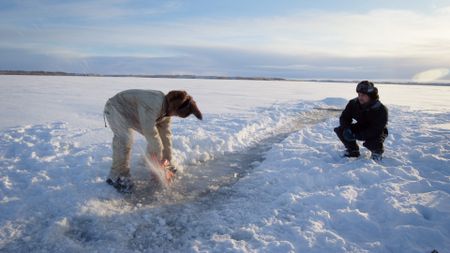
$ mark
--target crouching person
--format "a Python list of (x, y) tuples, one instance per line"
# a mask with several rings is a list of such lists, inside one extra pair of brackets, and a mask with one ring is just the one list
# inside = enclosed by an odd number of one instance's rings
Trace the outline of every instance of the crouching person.
[(133, 185), (130, 174), (130, 154), (133, 141), (133, 129), (144, 136), (147, 142), (147, 154), (149, 158), (165, 167), (170, 165), (172, 158), (172, 134), (170, 128), (171, 116), (177, 116), (185, 118), (192, 114), (201, 120), (202, 115), (195, 102), (191, 96), (185, 91), (170, 91), (166, 96), (162, 91), (146, 90), (123, 90), (108, 100), (105, 106), (104, 114), (114, 135), (112, 141), (113, 159), (110, 173), (106, 182), (114, 187), (120, 192), (129, 193), (132, 191)]
[[(357, 84), (356, 91), (359, 97), (350, 100), (340, 117), (340, 126), (335, 128), (334, 130), (346, 149), (344, 156), (349, 157), (359, 157), (360, 155), (359, 148), (356, 140), (364, 141), (363, 146), (364, 146), (371, 151), (371, 158), (378, 161), (382, 159), (382, 155), (384, 151), (383, 143), (388, 134), (387, 126), (388, 118), (388, 113), (387, 109), (379, 100), (378, 90), (371, 81), (363, 81)], [(353, 118), (357, 122), (353, 124)]]

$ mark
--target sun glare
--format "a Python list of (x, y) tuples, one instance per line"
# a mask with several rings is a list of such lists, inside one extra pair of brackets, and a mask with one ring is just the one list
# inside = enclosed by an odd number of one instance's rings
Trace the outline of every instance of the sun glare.
[(432, 69), (421, 72), (414, 75), (413, 80), (417, 82), (430, 82), (434, 81), (439, 80), (447, 76), (450, 72), (448, 68), (435, 68), (437, 69)]

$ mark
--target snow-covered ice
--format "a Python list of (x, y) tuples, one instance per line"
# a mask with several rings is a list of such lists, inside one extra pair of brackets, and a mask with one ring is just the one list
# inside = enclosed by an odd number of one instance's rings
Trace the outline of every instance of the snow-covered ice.
[[(450, 250), (450, 103), (450, 86), (434, 86), (378, 85), (382, 102), (388, 106), (390, 114), (384, 161), (377, 163), (369, 159), (370, 153), (363, 148), (361, 159), (340, 158), (343, 147), (332, 130), (338, 123), (338, 112), (322, 108), (342, 108), (355, 94), (355, 84), (294, 82), (71, 77), (0, 76), (0, 248), (1, 252), (430, 252), (434, 249), (442, 253)], [(143, 138), (137, 136), (133, 149), (132, 172), (137, 187), (135, 195), (125, 196), (118, 193), (104, 182), (111, 164), (111, 130), (104, 127), (102, 109), (106, 100), (117, 92), (129, 88), (159, 89), (166, 92), (172, 89), (186, 89), (193, 95), (204, 114), (204, 121), (175, 119), (173, 123), (175, 159), (180, 171), (173, 186), (167, 189), (155, 186), (142, 158), (145, 145)]]

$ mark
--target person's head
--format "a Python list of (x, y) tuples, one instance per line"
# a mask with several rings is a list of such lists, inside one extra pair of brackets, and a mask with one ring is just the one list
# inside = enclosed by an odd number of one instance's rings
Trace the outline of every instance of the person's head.
[(378, 94), (378, 90), (374, 85), (373, 83), (366, 80), (359, 82), (356, 88), (356, 92), (358, 93), (358, 100), (360, 104), (366, 104), (370, 102), (371, 101), (376, 100), (379, 98)]
[(195, 101), (193, 99), (186, 91), (174, 90), (166, 94), (167, 106), (168, 106), (167, 111), (168, 116), (178, 116), (184, 118), (188, 117), (190, 114), (194, 114), (198, 119), (202, 120), (202, 114), (198, 108)]

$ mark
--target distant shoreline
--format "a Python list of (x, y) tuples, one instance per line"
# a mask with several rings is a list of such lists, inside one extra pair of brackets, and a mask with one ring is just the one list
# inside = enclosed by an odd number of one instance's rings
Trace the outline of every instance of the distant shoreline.
[[(265, 81), (286, 81), (305, 82), (340, 83), (356, 83), (360, 80), (344, 80), (322, 79), (292, 79), (273, 77), (256, 77), (234, 76), (213, 76), (191, 75), (167, 75), (163, 74), (155, 75), (146, 75), (124, 74), (116, 74), (118, 75), (110, 74), (78, 73), (63, 72), (53, 71), (27, 71), (5, 70), (0, 70), (0, 75), (23, 75), (46, 76), (67, 76), (90, 77), (126, 77), (149, 78), (157, 78), (180, 79), (200, 79), (223, 80), (242, 80)], [(374, 81), (378, 84), (388, 84), (411, 85), (418, 85), (441, 86), (450, 86), (450, 83), (446, 82), (434, 82), (428, 83), (422, 82), (400, 81)]]

